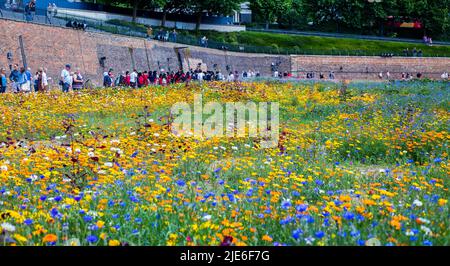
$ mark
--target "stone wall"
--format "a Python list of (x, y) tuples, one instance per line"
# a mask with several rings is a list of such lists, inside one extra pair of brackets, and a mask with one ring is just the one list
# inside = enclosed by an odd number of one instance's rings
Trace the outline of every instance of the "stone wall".
[[(79, 68), (83, 74), (97, 84), (102, 84), (102, 73), (112, 67), (116, 73), (134, 68), (141, 70), (156, 70), (160, 68), (176, 70), (182, 65), (185, 69), (189, 68), (195, 68), (199, 62), (210, 70), (219, 69), (225, 73), (228, 65), (230, 70), (240, 72), (251, 69), (256, 71), (260, 71), (263, 76), (271, 75), (270, 65), (274, 62), (280, 62), (279, 71), (291, 71), (295, 74), (307, 72), (324, 72), (335, 71), (337, 78), (374, 79), (379, 71), (389, 71), (394, 75), (398, 75), (402, 72), (409, 72), (414, 74), (419, 71), (430, 77), (439, 77), (443, 71), (450, 71), (450, 58), (404, 58), (309, 56), (283, 56), (259, 54), (238, 53), (185, 45), (155, 41), (110, 34), (79, 31), (60, 27), (52, 27), (43, 25), (0, 19), (0, 27), (3, 33), (0, 39), (0, 66), (5, 67), (13, 63), (23, 64), (19, 43), (19, 34), (23, 37), (26, 59), (29, 67), (34, 71), (39, 67), (47, 67), (49, 76), (57, 82), (61, 69), (69, 62), (74, 68)], [(105, 57), (105, 67), (101, 66), (99, 62), (100, 57)], [(13, 53), (13, 60), (9, 61), (6, 56), (9, 51)], [(180, 48), (177, 53), (174, 48)]]
[(389, 58), (364, 56), (360, 57), (350, 56), (291, 56), (292, 72), (301, 75), (307, 72), (313, 72), (317, 73), (323, 72), (327, 77), (329, 72), (334, 71), (337, 78), (356, 79), (377, 79), (378, 73), (383, 72), (383, 76), (388, 70), (393, 78), (400, 78), (403, 72), (415, 75), (420, 72), (424, 77), (435, 78), (439, 78), (444, 71), (450, 72), (450, 58), (413, 57), (393, 57)]
[[(7, 67), (14, 62), (23, 65), (19, 43), (19, 34), (23, 37), (26, 59), (29, 67), (34, 71), (39, 67), (46, 67), (51, 78), (58, 79), (61, 70), (65, 64), (70, 63), (73, 69), (80, 69), (84, 76), (92, 80), (97, 84), (101, 84), (103, 72), (112, 67), (116, 73), (134, 68), (142, 71), (147, 70), (157, 70), (158, 66), (165, 69), (178, 70), (180, 65), (177, 53), (174, 48), (180, 48), (181, 59), (185, 67), (189, 66), (195, 69), (198, 62), (205, 64), (207, 68), (213, 70), (213, 66), (217, 63), (217, 68), (226, 73), (226, 66), (229, 65), (230, 69), (240, 71), (252, 69), (260, 71), (262, 75), (270, 75), (270, 63), (281, 61), (280, 70), (285, 71), (290, 71), (290, 56), (280, 56), (227, 52), (206, 48), (176, 44), (103, 33), (86, 32), (64, 28), (0, 19), (0, 27), (5, 34), (0, 39), (0, 66)], [(8, 61), (6, 55), (10, 50), (13, 54), (13, 61)], [(100, 67), (100, 57), (105, 57), (105, 67)]]

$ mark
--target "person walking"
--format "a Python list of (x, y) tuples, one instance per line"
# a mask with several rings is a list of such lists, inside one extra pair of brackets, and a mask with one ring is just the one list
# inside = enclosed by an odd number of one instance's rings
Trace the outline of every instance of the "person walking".
[(61, 71), (60, 80), (60, 84), (62, 87), (62, 91), (64, 92), (68, 92), (71, 84), (72, 79), (69, 70), (70, 72), (71, 67), (70, 64), (66, 64), (64, 69)]
[(153, 34), (153, 29), (150, 25), (147, 29), (147, 36), (150, 40), (152, 38)]
[(34, 82), (33, 86), (34, 88), (34, 92), (38, 92), (40, 89), (42, 85), (42, 81), (41, 72), (39, 70), (35, 73), (34, 78)]
[(131, 83), (130, 77), (131, 79), (130, 74), (128, 70), (125, 72), (125, 81), (124, 79), (125, 86), (130, 87), (131, 85), (130, 81)]
[(5, 68), (1, 68), (0, 71), (0, 93), (4, 93), (6, 92), (7, 84), (6, 72)]
[(47, 91), (49, 85), (48, 82), (49, 79), (47, 75), (47, 69), (45, 68), (40, 68), (41, 77), (42, 81), (42, 90), (43, 92)]
[(20, 71), (18, 83), (19, 90), (22, 92), (28, 92), (30, 91), (30, 87), (28, 83), (28, 79), (27, 77), (26, 70), (23, 66), (22, 68), (21, 66)]
[(172, 42), (177, 42), (177, 34), (178, 36), (176, 29), (173, 29), (172, 36)]
[(137, 84), (137, 82), (138, 74), (136, 69), (134, 69), (132, 73), (130, 75), (130, 84), (132, 88), (136, 88)]
[(31, 91), (32, 87), (31, 85), (32, 83), (32, 77), (31, 68), (27, 68), (25, 72), (27, 80), (26, 85), (24, 86), (26, 86), (28, 91)]
[(18, 83), (20, 76), (20, 74), (18, 64), (14, 64), (13, 69), (9, 76), (9, 78), (11, 82), (12, 86), (12, 90), (15, 92), (19, 92), (20, 88)]

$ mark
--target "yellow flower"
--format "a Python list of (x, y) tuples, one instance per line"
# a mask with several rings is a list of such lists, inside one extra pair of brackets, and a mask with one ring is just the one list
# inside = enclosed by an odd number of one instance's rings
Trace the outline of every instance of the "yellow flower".
[(439, 207), (440, 206), (445, 206), (443, 205), (447, 204), (448, 200), (442, 198), (438, 200)]
[(109, 240), (108, 245), (111, 246), (120, 246), (120, 241), (116, 240)]
[(27, 242), (27, 238), (26, 238), (23, 236), (19, 234), (14, 234), (14, 238), (18, 241), (23, 243), (26, 242)]

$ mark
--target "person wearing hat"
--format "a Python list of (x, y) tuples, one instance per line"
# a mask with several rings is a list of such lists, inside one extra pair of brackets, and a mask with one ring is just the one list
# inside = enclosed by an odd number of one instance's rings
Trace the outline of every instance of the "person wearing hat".
[(70, 72), (71, 66), (68, 64), (66, 64), (65, 68), (61, 71), (60, 82), (60, 83), (62, 87), (62, 91), (64, 92), (68, 92), (70, 87), (71, 81), (71, 76)]

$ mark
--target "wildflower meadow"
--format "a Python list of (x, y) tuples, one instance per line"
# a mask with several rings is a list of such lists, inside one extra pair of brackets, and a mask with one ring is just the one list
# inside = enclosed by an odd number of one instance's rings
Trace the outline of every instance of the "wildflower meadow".
[[(449, 154), (450, 84), (445, 82), (418, 81), (406, 82), (352, 82), (347, 85), (323, 82), (266, 82), (241, 83), (213, 82), (154, 86), (138, 89), (98, 89), (64, 93), (58, 91), (24, 94), (2, 94), (0, 101), (0, 245), (114, 246), (135, 245), (155, 246), (178, 245), (189, 246), (220, 245), (227, 241), (236, 246), (311, 245), (317, 246), (354, 245), (370, 246), (407, 245), (417, 246), (450, 245), (449, 179), (450, 169)], [(279, 132), (277, 145), (269, 148), (260, 147), (260, 137), (236, 136), (205, 137), (173, 134), (171, 106), (179, 102), (193, 103), (194, 94), (201, 94), (204, 102), (277, 102), (279, 106)]]

